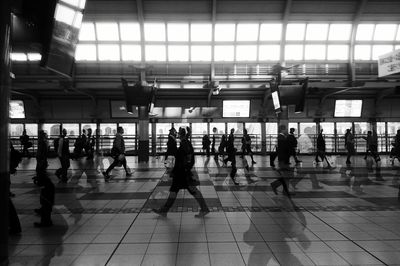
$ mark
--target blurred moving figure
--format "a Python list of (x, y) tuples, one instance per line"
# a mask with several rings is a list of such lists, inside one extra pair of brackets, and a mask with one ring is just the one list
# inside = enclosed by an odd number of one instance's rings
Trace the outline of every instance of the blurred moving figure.
[(367, 137), (363, 137), (366, 141), (366, 153), (364, 157), (365, 161), (370, 153), (377, 164), (381, 159), (378, 153), (378, 138), (376, 132), (377, 131), (368, 131), (367, 133)]
[(30, 154), (28, 149), (32, 147), (33, 146), (32, 142), (28, 141), (30, 140), (29, 135), (27, 135), (26, 131), (24, 128), (22, 135), (20, 137), (20, 142), (23, 149), (22, 154), (30, 158)]
[(168, 156), (173, 156), (171, 165), (173, 166), (174, 164), (174, 160), (176, 155), (177, 149), (176, 133), (177, 133), (174, 127), (172, 127), (169, 131), (168, 139), (167, 144), (167, 150), (165, 154), (164, 163), (165, 166), (167, 166), (168, 162), (167, 163)]
[(68, 181), (67, 172), (68, 174), (68, 169), (70, 166), (70, 157), (69, 144), (69, 140), (67, 137), (67, 130), (63, 129), (60, 137), (58, 140), (57, 154), (61, 164), (61, 168), (60, 168), (56, 171), (56, 175), (60, 180), (60, 181), (65, 183)]
[(352, 134), (350, 129), (347, 129), (344, 137), (345, 139), (345, 147), (347, 150), (347, 155), (346, 164), (351, 164), (351, 156), (355, 154), (355, 150), (354, 146), (355, 144), (354, 135)]
[(298, 144), (295, 134), (294, 136), (295, 128), (290, 128), (290, 132), (287, 138), (289, 144), (290, 152), (290, 156), (293, 156), (294, 160), (295, 158), (295, 163), (299, 163), (302, 162), (302, 161), (298, 159), (296, 154), (297, 152), (297, 144)]
[(244, 158), (246, 154), (249, 154), (251, 158), (252, 162), (252, 164), (256, 164), (253, 157), (253, 153), (251, 149), (251, 138), (249, 134), (248, 136), (247, 129), (245, 129), (243, 130), (242, 145), (242, 156), (240, 157)]
[(318, 133), (317, 142), (317, 150), (315, 160), (316, 163), (320, 162), (319, 159), (320, 157), (323, 164), (324, 159), (327, 163), (328, 165), (328, 169), (332, 167), (326, 155), (326, 145), (324, 137), (322, 133), (323, 133), (323, 129), (321, 129), (319, 135)]

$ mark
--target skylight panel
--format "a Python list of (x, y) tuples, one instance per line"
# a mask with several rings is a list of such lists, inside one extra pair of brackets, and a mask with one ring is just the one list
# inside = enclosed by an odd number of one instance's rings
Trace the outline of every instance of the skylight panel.
[(99, 41), (115, 41), (119, 40), (119, 36), (118, 25), (117, 23), (108, 23), (102, 22), (100, 23), (96, 23), (96, 27), (97, 39)]
[(350, 39), (352, 25), (350, 24), (331, 24), (329, 30), (329, 35), (328, 40), (335, 41), (346, 41)]
[(167, 25), (168, 41), (189, 41), (189, 25), (186, 23), (168, 23)]
[(369, 45), (355, 45), (354, 50), (354, 59), (357, 60), (370, 60), (371, 58), (371, 46)]
[(191, 25), (191, 41), (205, 42), (213, 40), (212, 39), (212, 25), (210, 24), (206, 24), (194, 23), (192, 24)]
[(99, 60), (102, 61), (119, 61), (120, 59), (120, 52), (119, 45), (115, 44), (100, 44), (98, 45), (99, 53)]
[(393, 45), (374, 45), (372, 48), (372, 60), (377, 60), (379, 56), (380, 56), (393, 51)]
[(28, 53), (27, 56), (28, 56), (28, 60), (31, 61), (40, 61), (41, 59), (41, 54), (37, 53)]
[(372, 40), (374, 28), (374, 24), (359, 24), (357, 28), (356, 39), (356, 40), (361, 41), (368, 41)]
[(140, 41), (140, 27), (139, 23), (129, 22), (122, 22), (124, 23), (120, 23), (120, 30), (121, 40), (124, 41)]
[(325, 45), (306, 45), (305, 48), (305, 60), (323, 60), (325, 59), (326, 47)]
[(275, 60), (275, 61), (280, 59), (280, 45), (260, 45), (259, 48), (259, 60)]
[(349, 46), (347, 45), (328, 45), (327, 58), (329, 60), (348, 60)]
[(146, 57), (146, 61), (166, 61), (166, 49), (165, 45), (146, 45), (145, 49)]
[(131, 45), (125, 44), (121, 46), (122, 54), (122, 60), (125, 61), (141, 61), (141, 46), (139, 45)]
[(62, 22), (68, 25), (72, 25), (75, 17), (75, 10), (72, 9), (72, 8), (65, 6), (61, 4), (57, 4), (55, 14), (54, 16), (55, 20)]
[(86, 0), (62, 0), (62, 2), (66, 3), (72, 6), (82, 9), (86, 6), (85, 5)]
[(326, 40), (327, 38), (328, 28), (328, 24), (309, 24), (307, 25), (306, 34), (306, 40)]
[(234, 46), (232, 45), (216, 45), (214, 49), (214, 60), (217, 61), (233, 61), (234, 59)]
[(27, 55), (24, 53), (11, 53), (10, 56), (12, 61), (27, 61), (28, 59), (27, 60)]
[(237, 25), (237, 41), (257, 41), (258, 39), (258, 31), (259, 25), (257, 24), (253, 24), (241, 23)]
[(303, 40), (306, 27), (306, 24), (289, 24), (287, 25), (286, 34), (286, 40), (291, 41)]
[(95, 31), (94, 24), (90, 22), (85, 22), (87, 23), (82, 23), (82, 26), (80, 30), (79, 36), (79, 40), (82, 41), (94, 41), (95, 39)]
[(239, 61), (256, 61), (257, 59), (257, 46), (255, 45), (237, 45), (236, 48), (236, 60)]
[(277, 41), (281, 40), (282, 30), (282, 24), (261, 24), (260, 33), (260, 41)]
[(216, 24), (215, 27), (215, 41), (234, 41), (235, 37), (235, 24)]
[(163, 23), (145, 23), (144, 26), (144, 30), (145, 40), (148, 41), (165, 41), (165, 24)]
[(191, 46), (191, 61), (211, 61), (211, 51), (212, 53), (211, 46), (209, 45), (195, 45)]
[(188, 61), (189, 59), (189, 47), (186, 45), (169, 45), (168, 48), (168, 60), (171, 61)]
[(92, 44), (78, 44), (76, 48), (75, 55), (75, 59), (78, 61), (82, 61), (86, 60), (91, 61), (95, 61), (97, 58), (96, 49), (96, 45)]
[(399, 24), (396, 38), (397, 41), (400, 41), (400, 26)]
[(285, 60), (302, 60), (303, 58), (303, 45), (286, 45), (285, 48)]
[(377, 41), (392, 41), (395, 39), (396, 35), (396, 31), (397, 25), (395, 24), (377, 24), (375, 27), (374, 37), (373, 39)]

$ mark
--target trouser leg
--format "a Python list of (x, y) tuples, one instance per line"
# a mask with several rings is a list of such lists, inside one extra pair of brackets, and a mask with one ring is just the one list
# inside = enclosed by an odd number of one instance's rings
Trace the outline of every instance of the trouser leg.
[(168, 212), (170, 208), (171, 208), (175, 201), (177, 196), (177, 192), (170, 192), (169, 196), (163, 207), (161, 209), (162, 212)]
[(9, 197), (9, 227), (11, 232), (14, 233), (20, 233), (21, 231), (21, 225), (19, 220), (18, 215), (15, 208), (13, 203), (11, 199)]
[(116, 159), (114, 159), (113, 163), (110, 165), (106, 171), (106, 172), (108, 175), (110, 171), (118, 164), (118, 160)]
[(208, 211), (209, 209), (201, 192), (195, 187), (189, 187), (188, 190), (193, 197), (195, 198), (199, 205), (201, 209), (201, 211)]

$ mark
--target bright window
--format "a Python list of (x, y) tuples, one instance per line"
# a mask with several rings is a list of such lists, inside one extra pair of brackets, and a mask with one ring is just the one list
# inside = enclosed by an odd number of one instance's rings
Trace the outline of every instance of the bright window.
[(266, 134), (270, 134), (277, 135), (278, 133), (278, 124), (276, 123), (267, 122), (266, 124), (265, 122), (266, 128)]
[(211, 61), (211, 46), (209, 45), (195, 45), (191, 46), (191, 61)]
[[(250, 115), (250, 101), (248, 100), (223, 100), (223, 117), (231, 117), (233, 118), (238, 117), (249, 117)], [(228, 130), (230, 130), (229, 124), (231, 123), (228, 123)]]
[(118, 126), (122, 127), (124, 130), (124, 136), (129, 136), (131, 137), (136, 135), (136, 124), (134, 123), (119, 123)]
[(286, 40), (302, 40), (304, 39), (305, 29), (306, 24), (288, 24), (287, 27), (286, 36)]
[(166, 47), (163, 45), (146, 45), (145, 49), (146, 55), (146, 61), (166, 61)]
[(234, 46), (232, 45), (217, 45), (215, 46), (214, 55), (214, 60), (217, 61), (233, 61), (234, 59)]
[(122, 45), (122, 60), (125, 61), (141, 61), (141, 46), (139, 45)]
[(92, 23), (82, 23), (82, 26), (80, 30), (79, 36), (79, 40), (82, 41), (94, 41), (95, 39), (95, 31), (94, 24)]
[(367, 41), (372, 40), (374, 28), (374, 24), (359, 24), (357, 28), (356, 39), (357, 40), (363, 41)]
[(330, 60), (347, 60), (348, 58), (349, 46), (347, 45), (328, 45), (328, 50), (327, 59)]
[(85, 5), (86, 0), (63, 0), (61, 1), (69, 4), (69, 5), (77, 7), (81, 9), (82, 9), (86, 6)]
[(114, 41), (119, 40), (119, 36), (118, 25), (117, 23), (96, 23), (96, 26), (97, 40), (102, 41)]
[(374, 45), (372, 48), (372, 58), (373, 60), (377, 60), (379, 56), (380, 56), (393, 51), (393, 45)]
[(167, 26), (168, 37), (168, 41), (189, 41), (189, 25), (186, 23), (168, 23)]
[(37, 53), (28, 53), (27, 56), (28, 56), (28, 60), (31, 61), (37, 61), (41, 60), (41, 54)]
[(329, 30), (329, 35), (328, 40), (333, 40), (337, 41), (344, 40), (349, 40), (350, 38), (352, 25), (350, 24), (331, 24)]
[[(210, 135), (214, 133), (213, 132), (214, 126), (217, 130), (217, 133), (215, 134), (224, 134), (225, 132), (225, 123), (210, 123)], [(216, 135), (216, 145), (219, 145), (220, 140), (219, 139)]]
[(11, 60), (16, 61), (27, 61), (27, 55), (24, 53), (12, 53), (10, 54)]
[(137, 23), (123, 22), (125, 23), (120, 23), (120, 28), (121, 40), (124, 41), (140, 41), (140, 25)]
[(280, 56), (280, 45), (260, 45), (259, 48), (259, 60), (279, 60)]
[(371, 58), (371, 46), (369, 45), (355, 45), (354, 52), (354, 59), (357, 60), (370, 60)]
[(212, 40), (212, 25), (210, 24), (191, 24), (191, 41), (207, 42)]
[(67, 135), (72, 137), (76, 136), (75, 137), (80, 135), (79, 128), (79, 124), (72, 124), (66, 123), (64, 124), (63, 122), (62, 127), (62, 128), (67, 130)]
[(336, 100), (335, 103), (335, 110), (334, 117), (361, 117), (362, 105), (362, 100)]
[(236, 60), (239, 61), (253, 61), (257, 60), (257, 46), (255, 45), (237, 45), (236, 50)]
[(320, 129), (323, 129), (323, 133), (324, 135), (327, 134), (334, 134), (334, 123), (332, 122), (321, 122), (320, 125)]
[(328, 24), (309, 24), (307, 25), (306, 36), (306, 40), (326, 40), (327, 38), (328, 28)]
[(78, 29), (80, 29), (81, 28), (83, 15), (81, 12), (77, 11), (75, 15), (75, 18), (73, 23), (72, 26)]
[(282, 30), (282, 24), (261, 24), (260, 33), (260, 41), (266, 41), (281, 40)]
[(288, 60), (302, 60), (303, 58), (303, 45), (286, 45), (285, 48), (285, 59)]
[(28, 123), (30, 124), (25, 124), (25, 129), (28, 135), (37, 137), (38, 135), (38, 124), (32, 123)]
[(49, 137), (56, 137), (60, 135), (60, 124), (56, 123), (57, 124), (49, 123), (45, 123), (44, 125), (43, 123), (42, 129), (46, 132)]
[(244, 24), (238, 24), (237, 27), (237, 41), (256, 41), (258, 38), (258, 31), (259, 25), (257, 24), (246, 24), (242, 23)]
[(325, 59), (326, 47), (325, 45), (306, 45), (305, 48), (305, 59), (308, 60), (323, 60)]
[(78, 61), (88, 60), (93, 61), (97, 59), (96, 50), (96, 45), (92, 44), (78, 44), (75, 53), (75, 59)]
[(75, 10), (72, 9), (66, 6), (59, 4), (57, 4), (55, 14), (54, 16), (56, 20), (64, 23), (68, 25), (72, 25), (75, 17)]
[(396, 38), (397, 41), (400, 41), (400, 25), (399, 25)]
[(165, 41), (165, 24), (163, 23), (145, 23), (144, 26), (144, 30), (145, 40), (148, 41)]
[(377, 24), (375, 28), (374, 37), (373, 39), (379, 41), (392, 41), (395, 39), (396, 35), (396, 31), (397, 25), (393, 24)]
[(99, 60), (102, 61), (119, 61), (120, 59), (120, 52), (119, 45), (115, 44), (100, 44), (98, 45), (99, 53)]
[(235, 24), (216, 24), (215, 27), (215, 41), (234, 41), (235, 37)]
[(169, 45), (168, 48), (168, 60), (171, 61), (188, 61), (189, 59), (189, 47), (186, 45)]

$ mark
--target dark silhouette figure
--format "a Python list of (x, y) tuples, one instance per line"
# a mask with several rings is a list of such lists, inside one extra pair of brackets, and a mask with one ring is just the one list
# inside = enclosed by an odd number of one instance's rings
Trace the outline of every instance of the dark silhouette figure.
[(240, 184), (235, 180), (235, 176), (237, 172), (236, 161), (236, 153), (237, 149), (234, 146), (234, 131), (236, 131), (232, 128), (228, 137), (228, 140), (226, 146), (226, 151), (228, 155), (228, 157), (223, 160), (224, 164), (227, 164), (229, 160), (231, 163), (232, 169), (230, 175), (234, 183), (237, 185)]
[(331, 165), (326, 155), (326, 145), (324, 137), (322, 133), (323, 133), (323, 129), (321, 129), (319, 135), (318, 133), (317, 142), (317, 151), (315, 159), (316, 163), (318, 163), (320, 157), (322, 162), (325, 160), (327, 162), (328, 166), (328, 168), (331, 168)]
[(287, 134), (287, 130), (285, 125), (280, 125), (280, 132), (278, 135), (277, 146), (278, 168), (277, 170), (281, 177), (271, 183), (271, 187), (275, 194), (277, 194), (277, 188), (282, 185), (283, 187), (284, 194), (290, 197), (290, 195), (287, 184), (284, 177), (289, 177), (292, 173), (289, 165), (290, 153), (290, 145), (288, 141)]
[(111, 151), (111, 155), (114, 159), (114, 161), (113, 162), (103, 174), (106, 182), (110, 181), (111, 175), (110, 177), (109, 173), (114, 167), (123, 165), (122, 166), (124, 167), (126, 174), (126, 176), (130, 176), (131, 174), (130, 170), (127, 168), (127, 164), (125, 156), (125, 145), (123, 136), (124, 130), (122, 127), (118, 127), (116, 136), (113, 142), (113, 147)]
[(199, 185), (199, 181), (194, 179), (191, 170), (194, 164), (194, 151), (191, 143), (187, 138), (186, 130), (183, 128), (179, 129), (180, 146), (176, 154), (176, 161), (173, 169), (171, 173), (172, 177), (172, 184), (170, 188), (170, 193), (168, 198), (164, 206), (159, 209), (153, 209), (154, 212), (166, 218), (167, 213), (174, 203), (178, 193), (180, 189), (187, 189), (192, 196), (196, 199), (200, 206), (200, 212), (194, 217), (202, 217), (209, 213), (209, 210), (203, 197), (202, 193), (198, 190), (196, 186)]
[(346, 132), (345, 137), (344, 135), (345, 141), (345, 147), (347, 150), (347, 155), (346, 164), (351, 164), (351, 156), (355, 154), (355, 150), (354, 146), (355, 142), (353, 134), (352, 134), (350, 129), (347, 129)]
[(57, 154), (61, 164), (61, 168), (60, 168), (56, 171), (56, 175), (60, 180), (60, 181), (65, 183), (68, 181), (67, 172), (68, 174), (68, 169), (70, 166), (70, 157), (69, 144), (69, 140), (66, 135), (67, 135), (67, 130), (63, 129), (60, 137), (58, 140)]
[(215, 150), (216, 139), (217, 129), (215, 126), (213, 129), (212, 142), (211, 147), (211, 151), (214, 156), (214, 160), (218, 160), (218, 153), (216, 149)]
[(172, 127), (169, 131), (168, 139), (167, 144), (167, 150), (165, 154), (164, 163), (166, 166), (167, 162), (168, 156), (172, 156), (174, 159), (177, 151), (176, 131), (175, 128)]
[(294, 156), (292, 157), (294, 158), (296, 163), (300, 163), (302, 161), (298, 159), (296, 153), (297, 155), (297, 147), (298, 143), (295, 134), (294, 136), (295, 128), (290, 128), (290, 132), (287, 137), (288, 142), (289, 144), (290, 152), (290, 156)]
[(26, 130), (23, 130), (23, 132), (21, 136), (20, 137), (20, 142), (23, 150), (22, 153), (25, 156), (30, 157), (30, 154), (28, 149), (32, 147), (33, 145), (31, 141), (30, 143), (30, 138), (28, 134), (27, 136)]
[(251, 158), (252, 162), (252, 164), (256, 164), (253, 157), (253, 153), (251, 149), (251, 138), (249, 134), (248, 136), (247, 129), (245, 129), (243, 130), (242, 145), (242, 158), (244, 158), (246, 154), (249, 154)]
[(87, 133), (87, 138), (85, 146), (85, 150), (87, 155), (87, 160), (93, 160), (94, 156), (94, 149), (96, 141), (95, 137), (96, 136), (92, 135), (92, 129), (90, 128), (88, 128)]
[(370, 153), (377, 164), (381, 160), (378, 152), (378, 138), (376, 132), (377, 131), (368, 131), (367, 133), (367, 137), (363, 137), (366, 141), (366, 147), (367, 145), (366, 153), (364, 157), (365, 161)]
[(210, 157), (210, 146), (211, 142), (209, 136), (210, 135), (205, 134), (202, 139), (202, 149), (206, 151), (207, 158), (208, 157)]
[(396, 158), (400, 161), (400, 129), (396, 131), (398, 132), (397, 133), (394, 139), (394, 142), (391, 143), (393, 147), (391, 150), (390, 155), (392, 165), (393, 165)]
[[(21, 227), (17, 212), (15, 208), (11, 198), (14, 194), (9, 191), (8, 207), (9, 213), (9, 233), (13, 235), (19, 235), (21, 232)], [(19, 152), (15, 150), (11, 142), (10, 143), (10, 174), (14, 174), (16, 173), (16, 169), (21, 161), (22, 157), (22, 156)], [(8, 180), (9, 184), (11, 183), (9, 177)]]
[(41, 208), (35, 210), (36, 213), (40, 215), (41, 219), (39, 223), (35, 222), (34, 225), (36, 227), (49, 227), (53, 225), (51, 218), (51, 214), (54, 203), (55, 193), (55, 189), (54, 185), (50, 179), (47, 174), (47, 168), (48, 164), (47, 159), (49, 147), (46, 134), (45, 132), (41, 130), (38, 137), (38, 148), (36, 157), (37, 161), (36, 171), (35, 184), (41, 187), (40, 196), (40, 200)]

